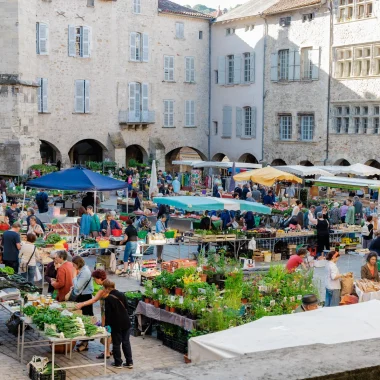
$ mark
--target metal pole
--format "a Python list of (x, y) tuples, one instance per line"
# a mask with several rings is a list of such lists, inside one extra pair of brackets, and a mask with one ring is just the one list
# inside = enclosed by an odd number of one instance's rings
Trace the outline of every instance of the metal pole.
[(24, 189), (23, 203), (22, 206), (22, 211), (24, 211), (25, 200), (26, 196), (26, 186)]
[(97, 193), (96, 189), (94, 192), (94, 213), (96, 213), (97, 197), (96, 199)]

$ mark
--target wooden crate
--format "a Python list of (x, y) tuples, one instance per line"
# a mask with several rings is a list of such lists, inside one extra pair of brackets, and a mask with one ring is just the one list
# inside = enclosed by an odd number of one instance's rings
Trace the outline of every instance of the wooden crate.
[(263, 255), (261, 256), (253, 256), (254, 261), (257, 262), (264, 262), (264, 257)]
[(197, 261), (195, 260), (179, 259), (177, 260), (173, 260), (170, 262), (172, 270), (174, 269), (190, 267), (197, 267)]
[(281, 253), (273, 253), (272, 256), (272, 261), (277, 262), (277, 261), (281, 261)]

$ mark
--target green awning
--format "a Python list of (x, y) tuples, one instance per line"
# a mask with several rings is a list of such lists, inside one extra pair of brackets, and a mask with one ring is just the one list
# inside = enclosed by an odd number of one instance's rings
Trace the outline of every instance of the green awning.
[(359, 190), (363, 187), (353, 185), (343, 184), (332, 183), (320, 182), (315, 182), (314, 185), (317, 186), (324, 187), (339, 188), (351, 190)]

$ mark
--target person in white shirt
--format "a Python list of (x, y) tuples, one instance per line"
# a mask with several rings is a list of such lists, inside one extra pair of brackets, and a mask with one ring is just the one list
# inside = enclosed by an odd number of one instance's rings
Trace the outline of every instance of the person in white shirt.
[(19, 252), (20, 266), (20, 274), (28, 281), (34, 283), (34, 280), (36, 272), (36, 261), (40, 259), (40, 254), (34, 243), (36, 240), (36, 235), (33, 233), (27, 233), (27, 241), (23, 243)]
[(330, 251), (326, 257), (327, 262), (326, 269), (326, 276), (325, 280), (326, 288), (325, 307), (330, 307), (339, 306), (340, 300), (341, 283), (340, 280), (345, 275), (341, 275), (338, 268), (336, 264), (340, 256), (338, 252)]
[(317, 223), (317, 219), (315, 217), (315, 206), (311, 206), (308, 212), (308, 222), (309, 226), (315, 226)]
[(292, 212), (292, 216), (297, 216), (301, 210), (302, 208), (302, 202), (299, 200), (296, 201), (296, 206), (294, 207)]

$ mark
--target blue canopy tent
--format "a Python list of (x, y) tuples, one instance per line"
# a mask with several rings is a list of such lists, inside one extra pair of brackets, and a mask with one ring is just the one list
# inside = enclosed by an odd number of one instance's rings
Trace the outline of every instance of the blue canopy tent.
[(86, 191), (95, 192), (94, 197), (96, 200), (96, 191), (107, 191), (123, 189), (128, 186), (125, 182), (110, 178), (82, 167), (74, 167), (68, 169), (52, 173), (27, 182), (26, 187), (47, 189), (54, 190), (63, 190)]

